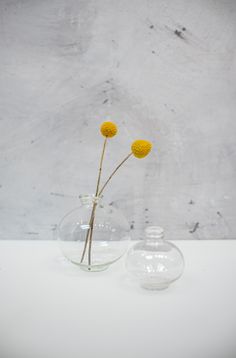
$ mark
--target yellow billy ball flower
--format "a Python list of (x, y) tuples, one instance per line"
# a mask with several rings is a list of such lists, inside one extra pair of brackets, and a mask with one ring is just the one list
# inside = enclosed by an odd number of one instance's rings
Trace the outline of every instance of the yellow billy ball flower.
[(146, 140), (137, 140), (132, 143), (131, 148), (133, 155), (138, 158), (143, 158), (148, 155), (152, 148), (152, 143)]
[(117, 133), (117, 127), (115, 123), (111, 122), (103, 122), (100, 128), (100, 130), (103, 136), (108, 137), (112, 137), (116, 135)]

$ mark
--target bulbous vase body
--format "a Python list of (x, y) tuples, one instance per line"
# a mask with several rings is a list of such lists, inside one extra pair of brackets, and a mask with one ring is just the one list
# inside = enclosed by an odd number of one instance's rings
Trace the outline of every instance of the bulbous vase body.
[(160, 290), (168, 287), (173, 282), (178, 279), (182, 275), (184, 268), (184, 258), (180, 250), (172, 243), (164, 240), (164, 232), (162, 228), (155, 226), (146, 227), (146, 238), (135, 244), (128, 252), (126, 260), (126, 267), (129, 273), (138, 280), (143, 288), (155, 290), (155, 289)]
[[(103, 204), (101, 200), (91, 195), (81, 196), (81, 205), (64, 216), (58, 226), (57, 232), (57, 236), (60, 243), (60, 247), (65, 257), (73, 263), (77, 265), (82, 269), (88, 271), (99, 271), (104, 270), (121, 257), (126, 251), (128, 247), (130, 238), (129, 233), (129, 224), (121, 211), (112, 206)], [(91, 224), (91, 216), (95, 204), (95, 212), (93, 225)], [(88, 235), (91, 225), (93, 226), (92, 234), (92, 238)]]

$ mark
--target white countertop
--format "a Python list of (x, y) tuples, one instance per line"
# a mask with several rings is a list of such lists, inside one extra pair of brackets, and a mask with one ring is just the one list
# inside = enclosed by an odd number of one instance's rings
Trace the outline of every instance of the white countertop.
[(55, 241), (0, 241), (0, 358), (114, 358), (236, 358), (236, 241), (174, 241), (185, 255), (186, 267), (182, 278), (166, 290), (154, 292), (141, 289), (127, 277), (123, 260), (113, 265), (109, 270), (98, 273), (86, 273), (63, 259)]

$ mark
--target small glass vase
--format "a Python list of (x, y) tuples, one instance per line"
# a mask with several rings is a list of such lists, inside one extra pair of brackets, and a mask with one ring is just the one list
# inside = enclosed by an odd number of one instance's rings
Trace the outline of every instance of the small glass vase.
[(146, 289), (155, 290), (161, 290), (166, 288), (175, 281), (182, 275), (184, 268), (184, 257), (180, 250), (173, 244), (164, 240), (164, 231), (161, 227), (155, 226), (150, 226), (145, 229), (146, 236), (145, 240), (142, 240), (134, 245), (128, 252), (126, 259), (126, 267), (129, 273), (134, 277), (139, 280), (141, 286)]
[[(103, 204), (100, 198), (90, 195), (84, 195), (80, 197), (81, 205), (77, 208), (71, 211), (65, 215), (59, 224), (57, 230), (57, 237), (59, 241), (61, 250), (63, 254), (68, 260), (77, 265), (82, 269), (86, 271), (101, 271), (106, 269), (124, 255), (128, 249), (130, 237), (129, 234), (129, 224), (121, 211), (112, 206)], [(92, 241), (88, 240), (88, 232), (90, 226), (93, 226)], [(96, 207), (93, 225), (90, 221), (94, 203)]]

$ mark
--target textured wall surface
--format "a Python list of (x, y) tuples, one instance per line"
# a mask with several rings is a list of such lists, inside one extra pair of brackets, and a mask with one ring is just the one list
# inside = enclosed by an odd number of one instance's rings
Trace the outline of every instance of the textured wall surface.
[(235, 118), (236, 104), (236, 5), (236, 1), (204, 0), (128, 0), (0, 0), (0, 124), (0, 229), (1, 239), (50, 239), (60, 218), (68, 211), (79, 204), (78, 194), (93, 192), (102, 142), (98, 129), (101, 122), (106, 119), (113, 119), (119, 126), (119, 134), (109, 142), (106, 158), (104, 176), (108, 175), (116, 163), (128, 153), (131, 141), (137, 138), (146, 138), (153, 141), (154, 148), (150, 156), (142, 160), (132, 158), (114, 179), (105, 196), (108, 202), (121, 208), (129, 220), (135, 237), (140, 237), (144, 226), (150, 224), (161, 224), (166, 230), (168, 238), (197, 239), (215, 239), (236, 238), (236, 170), (236, 122)]

